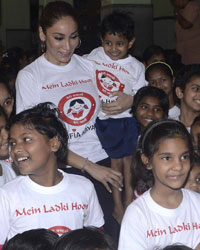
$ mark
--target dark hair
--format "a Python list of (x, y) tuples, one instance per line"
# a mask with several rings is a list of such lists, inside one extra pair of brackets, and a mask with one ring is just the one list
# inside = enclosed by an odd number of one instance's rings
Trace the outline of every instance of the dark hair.
[(138, 147), (137, 147), (133, 162), (133, 179), (132, 183), (134, 188), (141, 189), (140, 192), (144, 192), (147, 188), (152, 186), (154, 182), (154, 178), (152, 172), (153, 171), (148, 170), (142, 161), (141, 156), (143, 154), (148, 158), (149, 162), (151, 162), (154, 154), (157, 152), (162, 141), (170, 138), (174, 138), (178, 137), (184, 139), (188, 146), (190, 157), (191, 167), (193, 164), (193, 151), (194, 153), (193, 147), (192, 140), (191, 136), (185, 126), (180, 122), (175, 120), (169, 119), (163, 119), (161, 120), (152, 122), (146, 127), (141, 136), (139, 140)]
[(49, 2), (43, 9), (41, 14), (39, 23), (42, 28), (43, 31), (46, 35), (46, 30), (54, 25), (55, 22), (63, 18), (64, 17), (69, 16), (73, 18), (73, 19), (77, 24), (78, 26), (78, 21), (76, 12), (72, 5), (64, 1), (55, 1), (53, 2)]
[(200, 116), (196, 116), (198, 117), (195, 117), (192, 123), (191, 127), (192, 129), (192, 126), (196, 125), (195, 124), (200, 122)]
[(165, 52), (163, 48), (161, 46), (157, 45), (152, 45), (148, 47), (144, 50), (143, 55), (143, 59), (146, 64), (147, 64), (148, 60), (153, 56), (155, 55), (159, 55), (162, 54), (165, 58)]
[(1, 105), (0, 107), (0, 117), (2, 117), (2, 115), (5, 119), (6, 123), (8, 122), (8, 117), (5, 111)]
[(145, 74), (145, 78), (148, 82), (148, 76), (151, 71), (155, 69), (158, 69), (162, 71), (171, 78), (172, 81), (173, 77), (173, 71), (171, 67), (171, 66), (166, 63), (162, 62), (155, 62), (151, 64), (146, 68)]
[(59, 238), (55, 246), (55, 250), (106, 250), (116, 250), (117, 248), (115, 245), (114, 241), (112, 240), (110, 236), (105, 234), (98, 229), (94, 228), (82, 228), (84, 229), (79, 229), (68, 232)]
[(132, 110), (133, 115), (136, 115), (136, 112), (139, 104), (141, 100), (145, 97), (150, 96), (158, 98), (158, 99), (160, 103), (161, 108), (162, 108), (164, 113), (164, 117), (162, 118), (167, 118), (168, 116), (169, 104), (169, 100), (167, 94), (162, 90), (158, 88), (151, 86), (146, 86), (141, 88), (137, 91), (137, 92), (134, 97), (134, 100)]
[(116, 11), (112, 13), (104, 18), (101, 24), (100, 31), (102, 38), (104, 39), (106, 33), (110, 33), (114, 35), (123, 35), (129, 41), (131, 41), (134, 37), (134, 22), (131, 17), (129, 13), (117, 12)]
[(2, 250), (52, 250), (54, 249), (54, 245), (59, 236), (57, 234), (50, 230), (46, 229), (34, 229), (32, 230), (26, 231), (22, 233), (16, 235), (12, 238), (6, 243), (4, 245)]
[(49, 102), (45, 102), (47, 103), (41, 103), (29, 109), (23, 111), (12, 118), (9, 123), (9, 128), (11, 128), (14, 124), (18, 124), (20, 123), (29, 128), (32, 129), (34, 128), (39, 133), (43, 135), (45, 135), (50, 139), (57, 136), (60, 142), (60, 146), (59, 150), (55, 153), (57, 160), (62, 162), (65, 159), (67, 151), (67, 146), (68, 136), (64, 122), (60, 119), (59, 118), (59, 112), (55, 105)]
[(184, 65), (177, 73), (175, 81), (175, 87), (180, 87), (180, 89), (184, 92), (186, 86), (190, 81), (192, 78), (197, 76), (200, 77), (200, 64), (194, 64), (190, 65)]
[(174, 244), (176, 245), (170, 245), (162, 249), (163, 250), (191, 250), (193, 249), (189, 247), (184, 245), (178, 245)]

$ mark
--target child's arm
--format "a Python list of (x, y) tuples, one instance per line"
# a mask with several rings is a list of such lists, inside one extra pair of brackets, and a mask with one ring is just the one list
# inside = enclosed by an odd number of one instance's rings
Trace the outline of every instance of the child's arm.
[(67, 157), (67, 164), (76, 168), (81, 169), (82, 169), (84, 165), (84, 169), (83, 170), (88, 172), (91, 176), (102, 183), (106, 188), (109, 192), (111, 192), (111, 188), (110, 188), (108, 183), (112, 184), (114, 187), (118, 188), (118, 189), (122, 187), (122, 176), (120, 172), (113, 170), (110, 168), (105, 167), (94, 163), (90, 161), (87, 161), (87, 163), (85, 166), (85, 158), (82, 157), (78, 155), (70, 150), (68, 150)]
[(199, 245), (194, 249), (196, 250), (200, 250), (200, 242)]
[(133, 96), (125, 94), (125, 93), (118, 91), (114, 91), (112, 94), (113, 98), (114, 96), (118, 96), (118, 99), (114, 102), (113, 102), (106, 104), (102, 104), (102, 110), (105, 114), (109, 115), (113, 115), (121, 113), (128, 109), (132, 107), (133, 103)]

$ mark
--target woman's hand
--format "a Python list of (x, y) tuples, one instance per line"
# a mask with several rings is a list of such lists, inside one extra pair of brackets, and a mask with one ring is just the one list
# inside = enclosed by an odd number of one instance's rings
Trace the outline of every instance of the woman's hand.
[(132, 107), (133, 103), (133, 96), (131, 96), (119, 91), (114, 91), (111, 97), (117, 96), (118, 97), (116, 101), (106, 104), (102, 104), (102, 111), (107, 115), (113, 115), (121, 113), (126, 110)]
[(121, 173), (110, 168), (99, 165), (92, 162), (88, 160), (86, 165), (85, 166), (86, 160), (85, 162), (86, 159), (75, 153), (70, 150), (68, 150), (66, 160), (66, 164), (81, 170), (87, 171), (88, 175), (89, 174), (95, 179), (101, 182), (109, 192), (112, 192), (110, 187), (109, 184), (113, 185), (115, 187), (120, 190), (121, 189), (123, 185), (122, 182), (123, 182)]
[(122, 174), (121, 173), (110, 168), (106, 167), (90, 162), (88, 162), (87, 167), (86, 165), (85, 169), (87, 172), (89, 174), (94, 178), (102, 183), (109, 192), (113, 192), (112, 191), (109, 185), (110, 184), (114, 187), (121, 191), (123, 186), (122, 182), (123, 182)]

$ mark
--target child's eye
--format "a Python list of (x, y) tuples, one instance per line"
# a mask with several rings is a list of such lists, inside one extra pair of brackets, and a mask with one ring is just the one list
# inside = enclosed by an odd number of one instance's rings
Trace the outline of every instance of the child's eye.
[(200, 177), (198, 177), (197, 179), (196, 177), (196, 182), (199, 183), (200, 183)]
[(4, 103), (5, 106), (6, 104), (6, 106), (11, 104), (12, 102), (12, 98), (7, 99)]
[(154, 107), (154, 111), (157, 112), (162, 112), (162, 109), (160, 107), (156, 107), (155, 109)]
[(181, 160), (189, 160), (190, 159), (190, 155), (188, 154), (183, 155), (181, 156)]
[(149, 85), (152, 86), (156, 85), (156, 81), (149, 81)]
[(63, 40), (63, 37), (54, 37), (56, 41), (57, 40), (59, 41)]
[(9, 144), (10, 147), (12, 147), (16, 145), (16, 142), (10, 141)]
[(27, 137), (25, 137), (24, 140), (26, 142), (30, 142), (31, 140), (31, 138)]
[(109, 41), (104, 41), (104, 44), (110, 46), (113, 44)]
[(199, 87), (193, 87), (192, 89), (196, 92), (200, 91), (199, 90)]
[(165, 161), (169, 161), (171, 157), (169, 156), (165, 156), (161, 158)]
[(117, 45), (119, 46), (123, 46), (125, 44), (122, 42), (118, 42)]
[(147, 105), (143, 105), (145, 104), (141, 105), (141, 108), (145, 110), (148, 108)]

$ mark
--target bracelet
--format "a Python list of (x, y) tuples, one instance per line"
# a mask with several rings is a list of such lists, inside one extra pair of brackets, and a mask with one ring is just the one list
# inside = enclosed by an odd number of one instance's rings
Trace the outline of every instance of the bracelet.
[(88, 158), (85, 158), (84, 162), (82, 166), (81, 171), (83, 173), (85, 173), (85, 167), (87, 166), (88, 162)]

